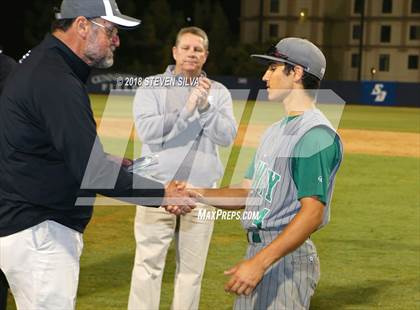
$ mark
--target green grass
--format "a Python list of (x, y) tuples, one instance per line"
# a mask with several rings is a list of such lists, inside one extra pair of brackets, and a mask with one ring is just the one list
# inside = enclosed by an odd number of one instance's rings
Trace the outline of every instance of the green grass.
[[(418, 185), (420, 172), (418, 159), (359, 155), (347, 155), (337, 180), (332, 210), (332, 219), (328, 226), (314, 235), (313, 239), (317, 246), (321, 260), (322, 277), (310, 309), (414, 309), (419, 303), (419, 264), (420, 256), (419, 227), (420, 213)], [(135, 207), (96, 207), (94, 217), (85, 234), (85, 247), (81, 262), (81, 271), (78, 301), (78, 309), (126, 309), (135, 246), (132, 232)], [(242, 229), (237, 221), (217, 221), (210, 248), (203, 282), (200, 309), (231, 309), (233, 298), (223, 292), (223, 285), (226, 279), (222, 271), (238, 262), (244, 254), (246, 243)], [(166, 272), (163, 281), (161, 309), (169, 309), (171, 297), (174, 268), (174, 251), (172, 247), (169, 252)]]
[[(331, 223), (313, 236), (321, 259), (321, 280), (311, 304), (311, 309), (417, 309), (420, 305), (420, 224), (419, 186), (420, 182), (420, 163), (418, 158), (391, 157), (347, 154), (338, 175), (332, 207)], [(81, 262), (81, 272), (77, 308), (82, 310), (99, 309), (126, 309), (135, 247), (133, 232), (134, 207), (103, 207), (96, 207), (93, 219), (84, 235), (85, 247)], [(245, 236), (238, 221), (216, 221), (202, 286), (200, 309), (232, 309), (233, 297), (224, 293), (223, 286), (226, 280), (223, 271), (239, 261), (244, 256), (246, 245)], [(346, 106), (340, 127), (408, 132), (419, 132), (419, 109)], [(174, 248), (170, 247), (162, 288), (161, 309), (169, 309), (173, 290), (174, 260)], [(234, 182), (238, 182), (247, 167), (247, 160), (255, 151), (251, 148), (242, 148), (234, 175)], [(276, 117), (277, 105), (268, 104), (260, 108), (266, 111), (267, 118), (258, 112), (259, 122), (267, 123)], [(107, 145), (110, 151), (120, 148), (118, 139), (107, 139)], [(103, 110), (103, 103), (94, 96), (94, 108), (97, 115)], [(225, 148), (221, 153), (225, 163), (230, 150)], [(9, 309), (14, 309), (11, 299)], [(128, 153), (133, 151), (129, 144)], [(238, 102), (239, 110), (244, 108)]]
[(344, 110), (342, 121), (340, 123), (340, 128), (362, 129), (387, 131), (406, 132), (420, 132), (420, 108), (384, 107), (361, 106), (351, 105), (347, 105)]
[(320, 254), (322, 266), (322, 279), (313, 302), (313, 309), (372, 309), (376, 308), (397, 309), (413, 309), (418, 306), (419, 298), (420, 227), (419, 166), (419, 160), (414, 158), (400, 158), (360, 155), (347, 155), (336, 184), (331, 223), (322, 231), (313, 236)]
[[(402, 132), (420, 132), (420, 108), (392, 107), (364, 106), (356, 105), (346, 105), (342, 113), (339, 128), (361, 129)], [(126, 96), (116, 96), (109, 100), (105, 96), (99, 95), (92, 95), (93, 109), (96, 116), (101, 116), (106, 106), (107, 108), (107, 115), (114, 117), (132, 117), (131, 113), (132, 109), (131, 103), (132, 97)], [(265, 102), (257, 102), (254, 108), (250, 121), (251, 124), (263, 124), (267, 125), (277, 121), (282, 117), (283, 113), (282, 107), (279, 103)], [(246, 104), (242, 101), (234, 101), (234, 107), (235, 117), (239, 122)], [(341, 112), (339, 108), (336, 108), (337, 113)]]

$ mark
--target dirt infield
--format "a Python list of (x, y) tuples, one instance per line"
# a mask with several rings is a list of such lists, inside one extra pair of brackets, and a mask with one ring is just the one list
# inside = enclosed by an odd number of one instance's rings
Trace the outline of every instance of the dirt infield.
[[(342, 139), (346, 153), (353, 153), (379, 155), (391, 156), (420, 157), (420, 134), (416, 133), (395, 132), (352, 129), (339, 129), (338, 131)], [(257, 147), (261, 136), (266, 128), (266, 126), (250, 125), (244, 138), (243, 145), (253, 147)], [(239, 130), (239, 138), (242, 131), (244, 130)]]
[[(351, 129), (339, 129), (339, 133), (343, 141), (346, 153), (352, 153), (378, 155), (412, 157), (420, 157), (420, 133), (414, 133), (382, 131)], [(129, 118), (107, 118), (104, 123), (100, 127), (100, 120), (97, 119), (99, 135), (104, 138), (119, 138), (126, 137), (131, 134), (131, 139), (136, 135), (131, 133), (132, 125), (132, 120)], [(257, 147), (260, 138), (267, 126), (257, 125), (249, 125), (246, 131), (246, 135), (243, 136), (245, 128), (241, 127), (236, 140), (236, 144), (243, 139), (242, 145), (249, 147)]]

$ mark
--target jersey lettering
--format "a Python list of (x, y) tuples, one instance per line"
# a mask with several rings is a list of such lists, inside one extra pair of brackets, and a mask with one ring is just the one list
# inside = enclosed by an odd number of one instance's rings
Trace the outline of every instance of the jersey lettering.
[(257, 228), (260, 229), (261, 229), (263, 221), (270, 211), (268, 208), (264, 208), (263, 210), (259, 211), (258, 218), (252, 222), (252, 225)]
[(267, 169), (267, 165), (265, 162), (261, 161), (259, 161), (258, 164), (254, 178), (254, 182), (253, 186), (257, 191), (258, 195), (262, 196), (262, 191), (263, 187), (262, 185), (263, 177)]
[(273, 170), (269, 169), (268, 178), (268, 188), (265, 197), (265, 199), (271, 203), (272, 199), (272, 194), (274, 187), (280, 180), (281, 176), (275, 172)]
[(258, 163), (256, 172), (254, 176), (253, 188), (255, 189), (257, 194), (261, 197), (263, 197), (266, 201), (271, 203), (272, 199), (272, 194), (275, 187), (282, 177), (277, 173), (271, 169), (267, 167), (267, 163), (263, 162), (264, 161), (259, 161)]

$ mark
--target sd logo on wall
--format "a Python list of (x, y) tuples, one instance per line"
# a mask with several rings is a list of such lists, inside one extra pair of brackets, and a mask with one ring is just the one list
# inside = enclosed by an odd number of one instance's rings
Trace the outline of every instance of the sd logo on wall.
[(391, 82), (382, 82), (377, 81), (373, 82), (362, 82), (362, 100), (364, 104), (377, 105), (396, 105), (396, 100), (395, 91), (396, 87), (395, 83)]

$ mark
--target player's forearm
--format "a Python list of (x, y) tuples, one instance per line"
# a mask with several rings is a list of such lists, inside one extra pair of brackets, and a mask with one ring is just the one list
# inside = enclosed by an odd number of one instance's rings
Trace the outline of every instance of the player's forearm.
[(283, 257), (296, 249), (305, 242), (308, 238), (319, 226), (322, 222), (324, 207), (320, 202), (315, 199), (315, 201), (309, 201), (309, 203), (302, 203), (302, 208), (281, 234), (268, 246), (259, 252), (255, 257), (261, 264), (266, 269)]
[(216, 207), (221, 209), (234, 210), (241, 209), (245, 207), (246, 200), (250, 189), (244, 188), (223, 188), (219, 189), (192, 189), (200, 195), (198, 198), (198, 202)]

